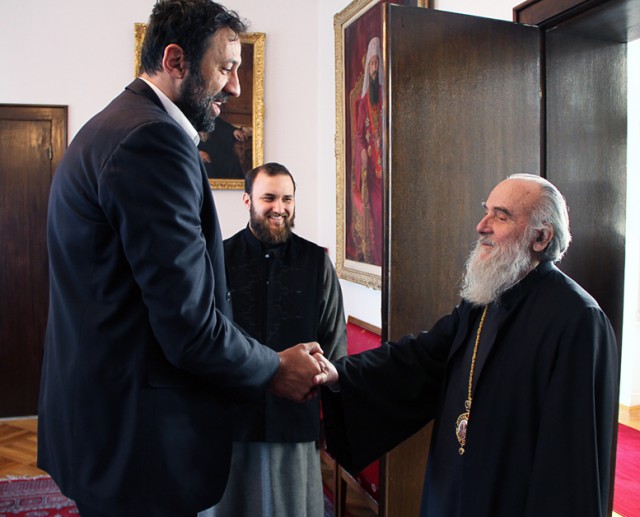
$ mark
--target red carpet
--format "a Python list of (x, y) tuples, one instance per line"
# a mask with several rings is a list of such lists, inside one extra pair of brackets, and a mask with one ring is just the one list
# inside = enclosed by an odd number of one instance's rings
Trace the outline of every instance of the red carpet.
[(624, 517), (640, 517), (640, 432), (623, 424), (619, 424), (616, 467), (616, 471), (614, 495), (614, 511)]
[(62, 495), (53, 480), (47, 476), (32, 478), (21, 478), (0, 480), (0, 517), (77, 517), (79, 514), (74, 502)]

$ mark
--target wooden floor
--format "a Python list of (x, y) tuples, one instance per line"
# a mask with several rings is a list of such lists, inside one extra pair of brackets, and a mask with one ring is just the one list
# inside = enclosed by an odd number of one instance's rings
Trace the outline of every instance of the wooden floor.
[[(33, 418), (7, 419), (0, 419), (0, 479), (10, 477), (34, 477), (47, 474), (36, 467), (37, 439), (37, 418)], [(375, 517), (375, 515), (360, 498), (357, 494), (349, 492), (347, 496), (348, 512), (350, 517)], [(329, 479), (331, 473), (323, 469), (323, 475)]]
[(47, 474), (36, 467), (37, 435), (37, 419), (33, 417), (24, 419), (0, 419), (0, 479), (10, 476), (25, 476), (32, 477)]
[(640, 431), (640, 406), (636, 406), (633, 408), (626, 407), (621, 405), (619, 412), (619, 422)]
[[(37, 419), (35, 417), (20, 419), (0, 419), (0, 479), (12, 476), (25, 476), (32, 477), (47, 474), (36, 467), (37, 435)], [(351, 517), (373, 517), (375, 514), (359, 501), (355, 494), (347, 495), (348, 511)], [(640, 431), (640, 408), (631, 409), (621, 406), (619, 422), (634, 428)]]

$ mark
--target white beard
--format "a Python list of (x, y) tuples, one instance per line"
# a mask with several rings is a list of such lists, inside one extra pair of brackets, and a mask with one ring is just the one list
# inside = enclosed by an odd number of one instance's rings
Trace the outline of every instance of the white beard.
[(460, 293), (463, 299), (475, 305), (486, 305), (491, 303), (525, 276), (534, 268), (534, 261), (529, 250), (529, 243), (526, 236), (519, 241), (513, 241), (501, 246), (496, 245), (491, 252), (490, 256), (481, 259), (481, 244), (485, 238), (480, 238), (466, 263), (466, 268)]

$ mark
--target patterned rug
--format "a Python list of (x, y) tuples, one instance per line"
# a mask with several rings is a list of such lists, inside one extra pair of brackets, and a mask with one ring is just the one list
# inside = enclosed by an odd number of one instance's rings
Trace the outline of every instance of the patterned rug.
[(79, 513), (73, 501), (61, 494), (57, 486), (51, 478), (46, 476), (31, 478), (17, 478), (0, 480), (0, 517), (77, 517)]
[(619, 424), (618, 437), (616, 469), (614, 496), (614, 511), (624, 517), (640, 517), (640, 432), (623, 424)]
[[(30, 478), (17, 478), (0, 480), (0, 517), (78, 517), (79, 513), (73, 501), (61, 494), (57, 486), (51, 478), (46, 476)], [(325, 490), (324, 498), (325, 504), (325, 517), (334, 517), (334, 511), (331, 494), (328, 490)]]
[(324, 506), (324, 517), (335, 517), (335, 514), (333, 504), (333, 496), (331, 492), (326, 485), (323, 484)]

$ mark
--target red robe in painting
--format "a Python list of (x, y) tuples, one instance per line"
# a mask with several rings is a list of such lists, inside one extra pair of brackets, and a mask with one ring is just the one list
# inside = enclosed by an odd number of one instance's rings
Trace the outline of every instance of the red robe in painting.
[[(368, 92), (357, 101), (356, 112), (356, 140), (354, 162), (354, 188), (352, 194), (354, 216), (351, 223), (360, 227), (352, 228), (352, 234), (356, 239), (357, 257), (347, 257), (365, 263), (381, 266), (383, 245), (382, 199), (382, 89), (379, 85), (378, 104), (372, 102)], [(366, 153), (366, 161), (362, 159), (363, 149)]]

